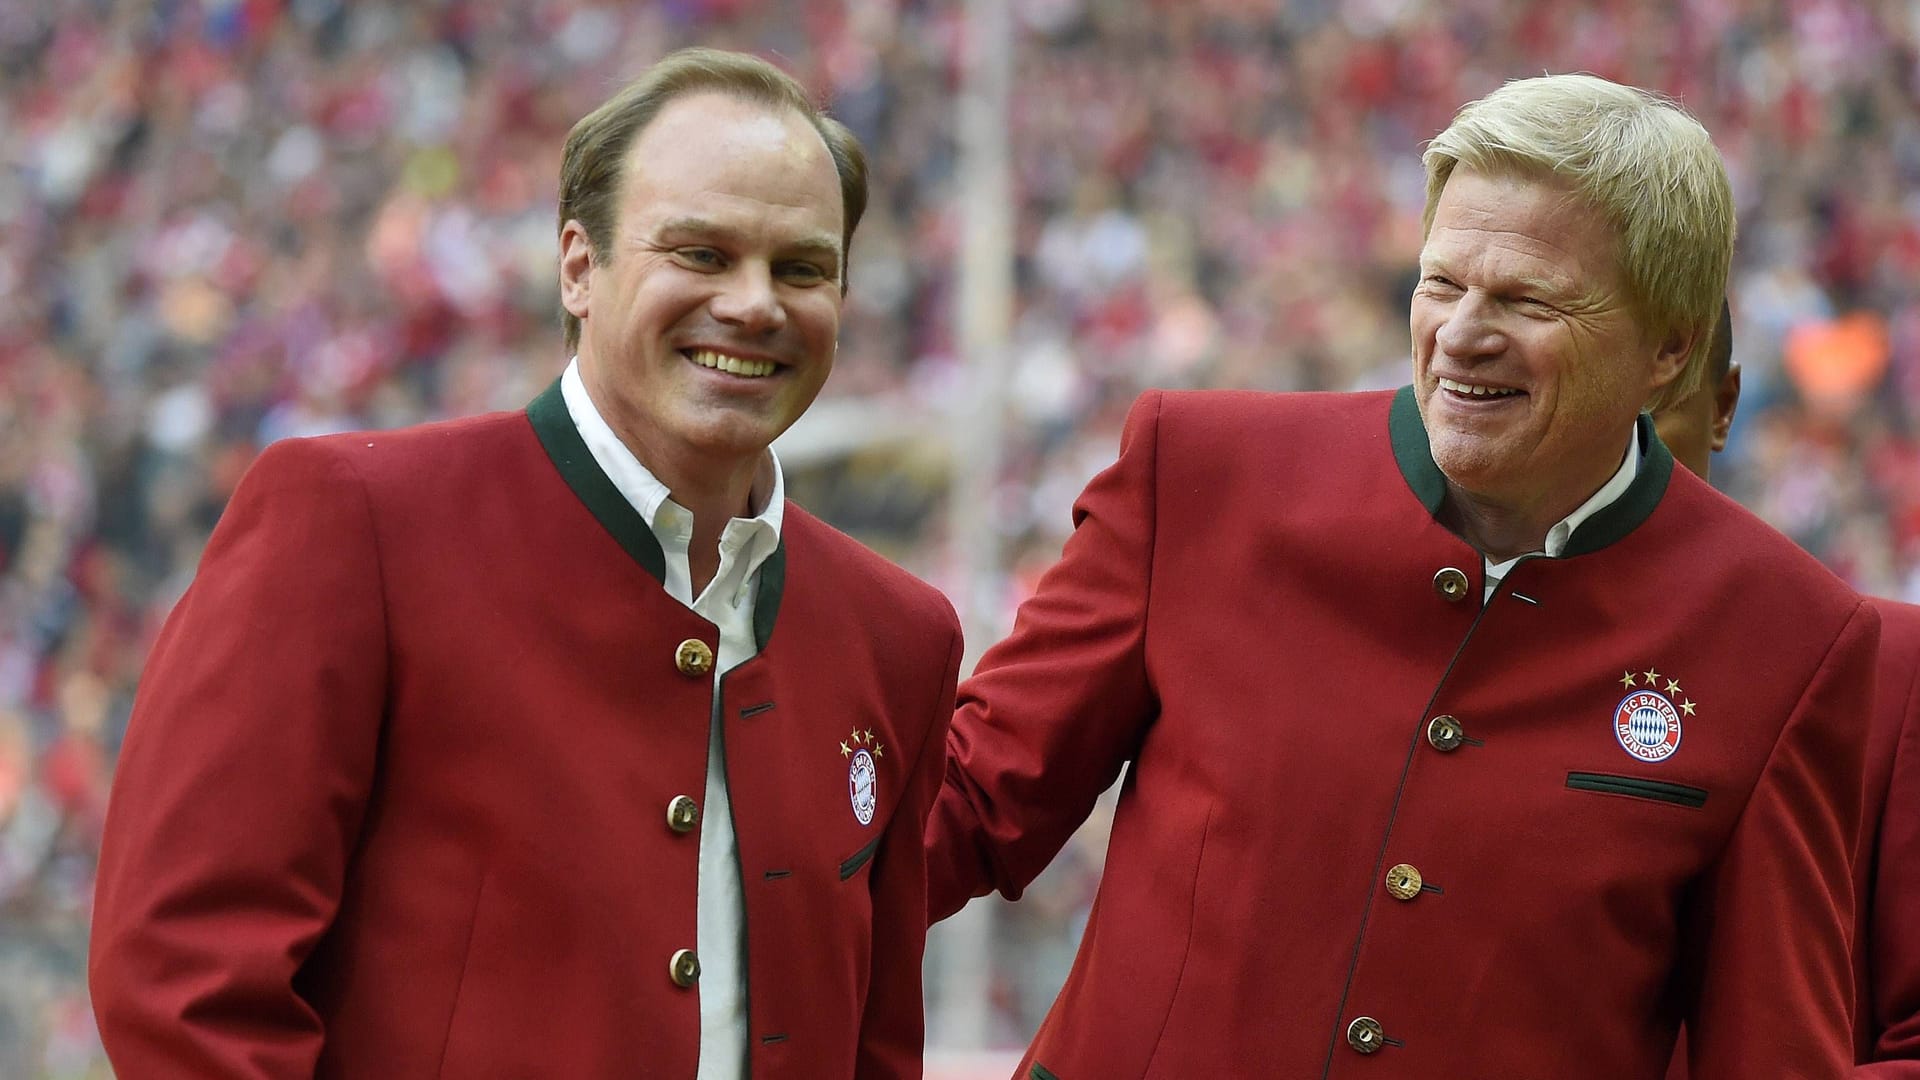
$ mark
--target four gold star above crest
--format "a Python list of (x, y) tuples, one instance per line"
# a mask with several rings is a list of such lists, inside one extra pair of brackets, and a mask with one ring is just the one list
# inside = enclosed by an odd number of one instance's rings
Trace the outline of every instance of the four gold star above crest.
[[(1618, 681), (1624, 688), (1633, 688), (1640, 685), (1640, 679), (1645, 678), (1645, 684), (1650, 688), (1659, 688), (1659, 681), (1662, 677), (1656, 669), (1650, 668), (1638, 675), (1631, 670), (1624, 672)], [(1664, 692), (1670, 697), (1678, 697), (1684, 693), (1678, 679), (1666, 678)], [(1695, 716), (1697, 704), (1687, 699), (1682, 699), (1678, 707), (1685, 716)]]
[(847, 739), (838, 744), (843, 757), (851, 757), (854, 747), (861, 746), (870, 747), (875, 758), (884, 757), (884, 747), (875, 737), (873, 730), (854, 728)]

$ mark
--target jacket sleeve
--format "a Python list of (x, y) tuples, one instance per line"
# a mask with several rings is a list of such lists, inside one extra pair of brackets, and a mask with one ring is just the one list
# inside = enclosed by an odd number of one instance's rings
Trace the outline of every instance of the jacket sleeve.
[(1844, 1077), (1852, 1063), (1851, 1027), (1853, 906), (1852, 857), (1859, 830), (1864, 752), (1879, 621), (1865, 602), (1857, 606), (1798, 700), (1721, 855), (1699, 886), (1686, 939), (1691, 944), (1684, 962), (1695, 990), (1687, 1018), (1690, 1075), (1696, 1080), (1736, 1080), (1759, 1077)]
[(371, 781), (385, 693), (387, 654), (381, 575), (368, 500), (352, 465), (324, 444), (293, 440), (272, 446), (249, 471), (209, 542), (195, 581), (167, 621), (145, 671), (118, 765), (102, 847), (90, 953), (90, 987), (104, 1045), (118, 1074), (145, 1080), (312, 1077), (323, 1042), (323, 1022), (296, 989), (296, 972), (333, 919)]
[(1133, 754), (1158, 708), (1146, 665), (1145, 646), (1155, 525), (1156, 448), (1163, 396), (1150, 391), (1133, 406), (1123, 434), (1119, 460), (1090, 483), (1074, 506), (1075, 529), (1059, 562), (1044, 575), (1034, 595), (1021, 606), (1012, 635), (986, 653), (973, 676), (961, 686), (948, 745), (948, 770), (928, 827), (930, 922), (957, 912), (970, 898), (998, 890), (1011, 901), (1045, 868)]
[(1876, 704), (1879, 709), (1901, 711), (1889, 785), (1879, 819), (1877, 850), (1866, 855), (1874, 869), (1870, 893), (1860, 901), (1869, 906), (1864, 939), (1856, 945), (1864, 954), (1870, 998), (1857, 1004), (1874, 1039), (1865, 1060), (1855, 1071), (1856, 1080), (1920, 1080), (1920, 657), (1906, 657), (1910, 682), (1902, 696)]
[(854, 1080), (920, 1080), (924, 1046), (923, 957), (926, 934), (926, 862), (922, 838), (943, 772), (946, 736), (963, 649), (960, 627), (951, 611), (943, 606), (951, 643), (934, 700), (911, 779), (874, 858), (870, 883), (873, 933), (868, 990), (862, 1020)]

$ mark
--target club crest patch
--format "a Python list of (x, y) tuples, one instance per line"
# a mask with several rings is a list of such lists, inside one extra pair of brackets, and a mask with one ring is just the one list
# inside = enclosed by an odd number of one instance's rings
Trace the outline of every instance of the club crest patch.
[(877, 809), (877, 759), (884, 757), (884, 747), (875, 737), (871, 730), (854, 729), (848, 740), (839, 743), (839, 749), (848, 761), (848, 791), (855, 819), (863, 826), (871, 825)]
[(1612, 720), (1614, 733), (1621, 747), (1637, 760), (1650, 763), (1664, 761), (1677, 751), (1683, 735), (1683, 717), (1695, 716), (1697, 705), (1685, 696), (1677, 679), (1663, 677), (1656, 669), (1650, 668), (1642, 672), (1626, 671), (1619, 681), (1629, 691), (1615, 708)]

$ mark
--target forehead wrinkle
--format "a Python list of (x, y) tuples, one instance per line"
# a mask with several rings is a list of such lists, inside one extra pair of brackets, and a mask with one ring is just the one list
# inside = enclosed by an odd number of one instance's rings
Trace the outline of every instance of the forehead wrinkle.
[[(1499, 285), (1527, 288), (1555, 293), (1581, 292), (1579, 275), (1562, 268), (1555, 259), (1533, 248), (1543, 247), (1572, 259), (1572, 254), (1525, 233), (1506, 230), (1448, 227), (1436, 229), (1421, 257), (1423, 267), (1455, 273), (1463, 266)], [(1476, 243), (1465, 237), (1455, 237), (1462, 233), (1489, 234), (1495, 238), (1492, 242)]]

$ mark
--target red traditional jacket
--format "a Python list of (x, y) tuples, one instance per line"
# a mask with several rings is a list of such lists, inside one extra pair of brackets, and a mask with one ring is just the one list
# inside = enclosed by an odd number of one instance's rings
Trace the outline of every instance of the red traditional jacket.
[[(713, 685), (717, 629), (664, 593), (658, 543), (581, 444), (555, 384), (523, 413), (273, 445), (248, 474), (208, 546), (198, 577), (171, 617), (146, 669), (114, 783), (95, 911), (90, 987), (113, 1065), (127, 1078), (692, 1078), (698, 1049), (698, 983), (693, 976), (699, 799), (704, 793), (709, 723), (721, 724), (745, 898), (751, 1068), (754, 1078), (919, 1077), (925, 895), (922, 827), (937, 785), (960, 643), (953, 611), (936, 592), (791, 505), (781, 548), (761, 567), (754, 619), (761, 652)], [(851, 787), (854, 760), (871, 766)]]
[(946, 781), (929, 825), (931, 909), (937, 919), (992, 888), (1016, 898), (1126, 766), (1105, 872), (1077, 960), (1019, 1075), (1064, 1080), (1207, 1077), (1646, 1078), (1662, 1077), (1683, 1018), (1695, 1029), (1698, 1080), (1842, 1076), (1850, 1059), (1851, 852), (1858, 830), (1865, 721), (1879, 622), (1871, 609), (1805, 553), (1682, 469), (1641, 420), (1643, 463), (1629, 491), (1574, 532), (1564, 557), (1523, 559), (1482, 606), (1483, 558), (1436, 519), (1445, 491), (1410, 392), (1354, 395), (1147, 394), (1131, 413), (1119, 461), (1086, 488), (1064, 556), (960, 693)]

